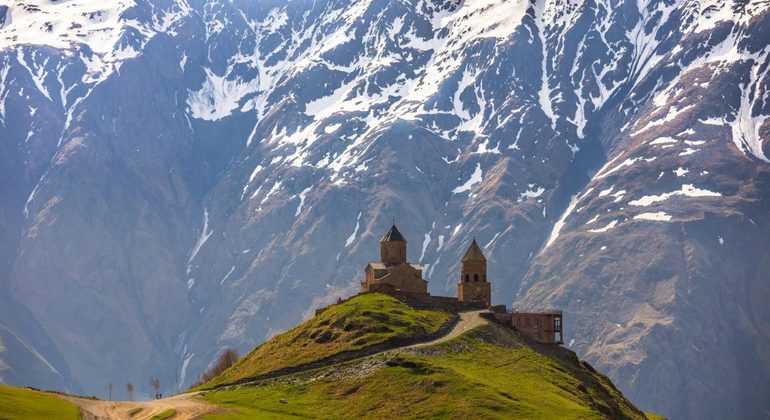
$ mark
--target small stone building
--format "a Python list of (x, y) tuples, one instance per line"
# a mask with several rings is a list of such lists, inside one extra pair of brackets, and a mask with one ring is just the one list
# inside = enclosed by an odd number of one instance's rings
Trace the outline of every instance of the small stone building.
[(481, 304), (485, 307), (491, 307), (491, 286), (487, 279), (487, 261), (482, 251), (474, 239), (461, 261), (461, 274), (457, 295), (459, 300), (465, 302), (472, 302)]
[(368, 264), (365, 269), (365, 279), (362, 283), (362, 292), (379, 291), (387, 291), (391, 290), (419, 294), (427, 294), (427, 281), (422, 278), (422, 267), (418, 264), (407, 263), (407, 242), (394, 223), (380, 241), (380, 247), (381, 261)]
[(563, 344), (562, 327), (562, 310), (549, 310), (551, 311), (534, 312), (530, 313), (513, 311), (510, 315), (510, 321), (511, 325), (522, 333), (535, 340), (543, 343), (558, 344)]

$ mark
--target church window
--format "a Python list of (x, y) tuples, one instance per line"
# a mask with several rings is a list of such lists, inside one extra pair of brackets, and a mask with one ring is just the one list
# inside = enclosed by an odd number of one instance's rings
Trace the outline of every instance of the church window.
[(478, 282), (479, 281), (479, 277), (478, 274), (474, 274), (474, 282)]
[(470, 281), (470, 277), (467, 273), (465, 276), (465, 282), (469, 282)]

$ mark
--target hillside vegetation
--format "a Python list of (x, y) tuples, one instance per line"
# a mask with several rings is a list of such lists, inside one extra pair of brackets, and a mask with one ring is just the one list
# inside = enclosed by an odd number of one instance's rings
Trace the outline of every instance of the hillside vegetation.
[(49, 393), (33, 390), (8, 386), (4, 385), (0, 385), (0, 419), (6, 420), (25, 419), (58, 419), (62, 420), (73, 419), (80, 419), (80, 415), (78, 407), (61, 399), (54, 395)]
[(532, 343), (507, 328), (489, 324), (442, 344), (426, 348), (391, 351), (363, 359), (299, 374), (205, 393), (204, 399), (227, 410), (206, 417), (212, 419), (277, 418), (296, 417), (327, 418), (424, 418), (429, 417), (470, 418), (583, 419), (617, 418), (644, 419), (645, 415), (624, 398), (608, 379), (574, 357), (574, 353), (562, 348)]
[[(265, 418), (422, 418), (613, 419), (660, 419), (641, 412), (616, 389), (609, 379), (578, 359), (573, 352), (562, 347), (534, 342), (512, 329), (485, 321), (478, 313), (463, 314), (461, 322), (449, 324), (453, 315), (446, 312), (414, 309), (391, 297), (378, 294), (366, 294), (334, 306), (316, 317), (258, 347), (208, 384), (201, 394), (185, 394), (158, 401), (154, 418), (189, 417), (217, 420)], [(19, 388), (0, 387), (0, 418), (77, 419), (78, 408), (54, 395)], [(140, 404), (124, 403), (116, 411), (114, 402), (89, 401), (84, 408), (108, 414), (136, 412)], [(349, 350), (363, 349), (374, 345), (379, 352), (341, 362), (339, 357), (330, 357)], [(299, 366), (304, 368), (294, 373), (256, 379), (259, 375)], [(442, 337), (419, 346), (404, 346), (428, 337)], [(454, 328), (449, 335), (442, 327), (450, 325)], [(147, 401), (142, 407), (150, 411)]]
[[(557, 417), (565, 419), (619, 418), (640, 419), (648, 418), (623, 396), (606, 377), (578, 359), (573, 352), (558, 346), (536, 343), (508, 328), (489, 322), (451, 340), (430, 346), (416, 348), (404, 347), (341, 363), (337, 363), (293, 374), (212, 389), (204, 392), (203, 398), (224, 409), (206, 417), (212, 419), (280, 418), (293, 417), (328, 418), (421, 418), (430, 417), (513, 418), (544, 419)], [(225, 384), (272, 370), (323, 358), (341, 351), (373, 345), (393, 337), (417, 337), (437, 330), (451, 318), (447, 313), (414, 309), (388, 296), (369, 293), (338, 305), (290, 331), (263, 344), (209, 384)]]
[(219, 376), (198, 388), (207, 388), (248, 378), (286, 368), (314, 362), (344, 352), (384, 343), (389, 340), (401, 340), (418, 339), (439, 331), (450, 320), (452, 315), (444, 311), (421, 310), (413, 309), (395, 298), (381, 294), (368, 294), (355, 297), (344, 303), (332, 306), (328, 310), (287, 332), (273, 338), (256, 348)]

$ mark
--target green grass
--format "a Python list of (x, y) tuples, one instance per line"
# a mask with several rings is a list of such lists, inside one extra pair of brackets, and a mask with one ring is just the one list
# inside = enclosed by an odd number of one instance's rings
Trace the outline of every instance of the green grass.
[[(633, 407), (602, 375), (591, 372), (578, 364), (543, 355), (525, 345), (496, 344), (483, 335), (493, 328), (500, 334), (500, 327), (485, 327), (438, 346), (439, 351), (426, 354), (377, 355), (366, 361), (379, 360), (387, 363), (367, 374), (353, 374), (355, 369), (328, 379), (319, 379), (319, 371), (297, 375), (291, 379), (264, 381), (256, 384), (205, 393), (205, 399), (226, 410), (205, 417), (211, 419), (284, 418), (299, 417), (322, 418), (443, 418), (596, 419), (606, 418), (598, 408), (621, 417), (643, 419), (644, 415)], [(503, 331), (509, 341), (518, 339), (513, 333)], [(354, 361), (344, 365), (354, 367), (363, 361)]]
[(668, 420), (664, 417), (653, 413), (647, 412), (645, 412), (645, 414), (648, 420)]
[(169, 419), (176, 415), (176, 410), (174, 409), (169, 409), (152, 417), (152, 420), (164, 420)]
[(138, 407), (131, 409), (128, 413), (129, 416), (132, 417), (144, 410), (143, 409), (142, 407)]
[(421, 337), (437, 331), (451, 318), (451, 314), (442, 311), (418, 310), (411, 308), (395, 298), (381, 294), (366, 294), (354, 298), (341, 304), (335, 305), (326, 311), (289, 331), (273, 338), (255, 349), (222, 374), (200, 388), (206, 388), (214, 385), (228, 383), (285, 368), (313, 362), (345, 351), (356, 350), (382, 343), (390, 339), (399, 338)]
[(14, 387), (0, 385), (0, 419), (6, 419), (10, 420), (17, 419), (80, 419), (79, 410), (77, 406), (49, 393)]

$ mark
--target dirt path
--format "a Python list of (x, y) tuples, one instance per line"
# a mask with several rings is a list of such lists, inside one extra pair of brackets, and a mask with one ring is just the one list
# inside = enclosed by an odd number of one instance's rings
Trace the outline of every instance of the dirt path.
[(451, 340), (472, 329), (486, 324), (488, 321), (481, 317), (480, 314), (487, 311), (479, 310), (477, 311), (472, 311), (459, 313), (460, 319), (454, 327), (447, 334), (432, 341), (413, 345), (405, 347), (403, 348), (422, 348), (442, 343)]
[[(93, 400), (69, 396), (60, 396), (77, 405), (81, 408), (84, 420), (106, 419), (125, 419), (140, 420), (149, 419), (153, 416), (173, 408), (177, 413), (172, 419), (194, 419), (218, 409), (217, 407), (208, 403), (195, 393), (188, 393), (152, 401), (138, 402)], [(130, 411), (140, 408), (142, 409), (131, 417)]]
[[(143, 420), (150, 419), (154, 416), (170, 409), (176, 410), (176, 414), (172, 419), (196, 419), (219, 408), (206, 402), (196, 393), (187, 393), (157, 400), (143, 402), (111, 401), (94, 400), (62, 395), (61, 397), (79, 406), (83, 413), (83, 420), (110, 419), (120, 419)], [(457, 337), (470, 330), (489, 322), (480, 316), (483, 311), (471, 311), (459, 313), (460, 319), (448, 333), (432, 341), (403, 347), (400, 349), (422, 348), (442, 343)], [(140, 407), (141, 410), (132, 416), (128, 413)]]

